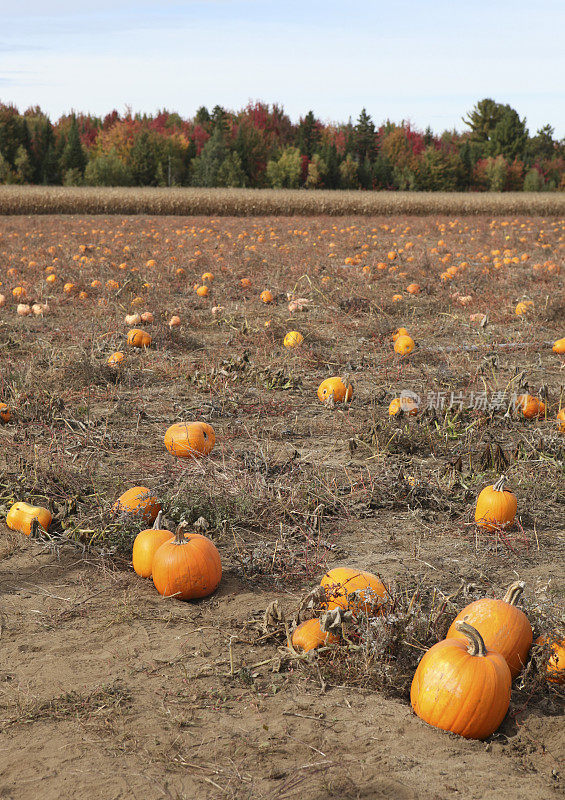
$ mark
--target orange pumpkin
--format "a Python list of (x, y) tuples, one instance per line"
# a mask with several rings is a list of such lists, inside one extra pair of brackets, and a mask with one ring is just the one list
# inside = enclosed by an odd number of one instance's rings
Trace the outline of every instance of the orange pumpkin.
[(204, 455), (209, 455), (215, 444), (215, 432), (210, 424), (203, 422), (198, 421), (189, 423), (186, 422), (174, 424), (168, 428), (164, 438), (164, 442), (167, 449), (171, 454), (181, 458), (196, 457)]
[(263, 303), (269, 304), (273, 302), (274, 298), (272, 294), (269, 290), (265, 290), (261, 293), (260, 298)]
[(4, 402), (0, 402), (0, 423), (8, 423), (11, 418), (11, 411), (8, 405)]
[(164, 543), (174, 537), (171, 531), (151, 528), (142, 531), (137, 535), (134, 541), (132, 553), (132, 561), (135, 572), (141, 577), (147, 578), (152, 576), (152, 565), (154, 556), (157, 549)]
[(477, 500), (475, 515), (475, 521), (478, 526), (492, 532), (500, 527), (505, 528), (513, 525), (517, 509), (517, 500), (512, 491), (505, 489), (506, 477), (502, 475), (495, 484), (485, 487), (480, 493)]
[(303, 342), (304, 338), (300, 332), (294, 331), (290, 331), (284, 336), (283, 344), (285, 348), (290, 349), (300, 346)]
[(242, 278), (240, 281), (240, 285), (244, 288), (248, 288), (251, 287), (251, 280), (248, 278)]
[(528, 394), (522, 394), (517, 397), (515, 405), (516, 410), (519, 410), (524, 417), (528, 419), (545, 415), (545, 404), (536, 397)]
[(414, 350), (415, 346), (415, 341), (408, 335), (404, 334), (397, 337), (394, 343), (394, 351), (398, 354), (403, 356), (410, 354)]
[(212, 283), (214, 279), (214, 275), (210, 272), (206, 272), (202, 275), (201, 279), (203, 283), (209, 282), (207, 283)]
[(389, 416), (395, 416), (401, 413), (412, 415), (417, 415), (419, 408), (415, 400), (407, 396), (396, 398), (394, 398), (391, 402), (388, 409)]
[(152, 565), (152, 575), (154, 584), (158, 592), (163, 596), (186, 600), (206, 597), (216, 590), (221, 580), (222, 574), (221, 560), (217, 549), (211, 540), (198, 534), (185, 534), (181, 525), (175, 536), (161, 545), (154, 554)]
[(406, 291), (411, 294), (419, 294), (421, 290), (421, 287), (416, 283), (412, 283), (407, 287)]
[(302, 623), (296, 628), (292, 635), (291, 642), (294, 648), (298, 650), (302, 650), (306, 652), (324, 645), (339, 641), (339, 637), (332, 633), (326, 632), (321, 629), (320, 623), (319, 619), (315, 618)]
[(198, 286), (196, 290), (196, 294), (201, 297), (205, 297), (209, 294), (209, 290), (208, 286), (204, 285), (200, 285), (202, 286)]
[(458, 622), (457, 629), (460, 639), (448, 638), (436, 644), (425, 653), (416, 670), (411, 687), (411, 705), (417, 715), (429, 725), (473, 739), (484, 739), (497, 730), (507, 712), (510, 703), (511, 675), (505, 659), (498, 653), (487, 649), (479, 632), (465, 622)]
[(532, 628), (524, 612), (515, 605), (524, 588), (524, 582), (515, 582), (508, 589), (503, 599), (482, 598), (469, 604), (459, 613), (449, 629), (446, 638), (464, 638), (457, 628), (456, 623), (464, 620), (477, 629), (483, 638), (488, 649), (499, 653), (506, 659), (513, 679), (517, 676), (524, 667), (533, 639)]
[(552, 351), (558, 354), (565, 354), (565, 337), (558, 340), (553, 344)]
[(127, 345), (138, 348), (146, 348), (150, 346), (152, 342), (152, 338), (150, 334), (140, 329), (132, 329), (128, 332), (127, 339)]
[(403, 327), (398, 327), (392, 334), (392, 339), (394, 343), (400, 336), (408, 336), (410, 335), (407, 329)]
[(110, 355), (107, 360), (107, 364), (112, 368), (118, 368), (122, 366), (125, 360), (125, 356), (123, 352), (118, 351)]
[(317, 391), (317, 396), (321, 402), (325, 402), (332, 396), (334, 402), (341, 402), (348, 401), (352, 398), (353, 392), (353, 388), (351, 384), (347, 384), (347, 388), (340, 377), (332, 377), (323, 381), (320, 385)]
[[(327, 606), (329, 610), (339, 607), (365, 613), (376, 613), (387, 593), (386, 588), (380, 579), (374, 574), (353, 568), (345, 567), (338, 567), (326, 572), (321, 581), (321, 586), (326, 589), (327, 601)], [(355, 593), (355, 598), (349, 598)]]
[(148, 488), (143, 486), (136, 486), (128, 490), (120, 496), (113, 506), (112, 510), (114, 514), (123, 513), (136, 517), (146, 523), (152, 524), (161, 508), (161, 504)]
[(537, 639), (535, 644), (543, 646), (548, 645), (551, 652), (547, 666), (547, 680), (553, 683), (561, 684), (565, 684), (565, 640), (559, 640), (552, 637), (542, 636)]
[(6, 523), (9, 528), (20, 532), (28, 536), (30, 535), (35, 523), (46, 532), (51, 524), (52, 520), (52, 516), (48, 509), (23, 502), (17, 502), (9, 509), (6, 519)]
[(557, 414), (556, 420), (557, 422), (557, 427), (559, 432), (565, 433), (565, 408), (562, 408)]

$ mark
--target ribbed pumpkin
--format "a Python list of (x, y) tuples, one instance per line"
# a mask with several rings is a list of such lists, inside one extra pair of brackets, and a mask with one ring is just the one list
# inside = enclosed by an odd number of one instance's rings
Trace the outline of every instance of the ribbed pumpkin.
[(334, 402), (341, 402), (350, 400), (353, 394), (353, 388), (351, 384), (348, 384), (347, 388), (340, 377), (332, 377), (323, 381), (320, 385), (317, 391), (317, 395), (320, 401), (323, 402), (327, 401), (331, 397), (333, 397)]
[(177, 423), (169, 427), (164, 438), (164, 442), (167, 449), (171, 454), (180, 458), (195, 458), (204, 455), (209, 455), (215, 444), (215, 432), (210, 424), (203, 422), (197, 421), (189, 423)]
[(179, 526), (176, 535), (157, 549), (152, 561), (152, 574), (154, 585), (160, 594), (167, 597), (173, 596), (178, 599), (187, 600), (205, 597), (215, 591), (221, 581), (222, 571), (220, 556), (217, 549), (211, 540), (199, 534), (191, 533), (185, 536), (183, 526)]
[(505, 489), (506, 478), (503, 474), (496, 483), (483, 489), (478, 496), (475, 514), (475, 521), (479, 527), (492, 531), (499, 527), (503, 528), (510, 527), (514, 522), (517, 509), (517, 500), (514, 494), (509, 490)]
[(552, 351), (558, 354), (565, 354), (565, 337), (558, 340), (553, 344)]
[(113, 514), (122, 513), (138, 518), (145, 523), (152, 524), (161, 508), (161, 504), (148, 488), (143, 486), (136, 486), (128, 490), (121, 495), (112, 507)]
[(127, 337), (127, 345), (138, 348), (146, 348), (150, 346), (152, 342), (152, 338), (150, 334), (140, 329), (134, 329), (129, 330)]
[[(353, 568), (345, 567), (339, 567), (326, 572), (321, 581), (321, 586), (326, 589), (327, 599), (327, 606), (329, 610), (339, 607), (365, 613), (376, 613), (387, 593), (384, 585), (378, 577), (374, 574)], [(353, 593), (359, 593), (357, 600), (349, 599)], [(365, 593), (367, 589), (371, 590)]]
[(273, 302), (274, 298), (272, 294), (269, 290), (265, 290), (261, 293), (260, 297), (261, 301), (266, 304), (269, 304)]
[(125, 360), (125, 356), (123, 352), (117, 351), (110, 355), (107, 360), (107, 364), (112, 368), (118, 368), (122, 366)]
[(477, 629), (483, 638), (488, 649), (500, 653), (507, 662), (514, 679), (524, 667), (533, 639), (532, 628), (524, 612), (515, 606), (524, 588), (524, 583), (519, 581), (511, 584), (502, 600), (485, 598), (472, 602), (459, 613), (449, 629), (446, 638), (464, 638), (457, 628), (457, 623), (464, 620)]
[(472, 739), (484, 739), (497, 730), (507, 712), (510, 703), (511, 677), (507, 663), (501, 655), (487, 648), (479, 632), (468, 623), (457, 622), (458, 639), (448, 638), (431, 647), (422, 658), (416, 670), (411, 687), (411, 705), (417, 715), (430, 725)]
[(52, 516), (49, 510), (39, 506), (35, 506), (21, 501), (15, 503), (8, 512), (6, 519), (6, 523), (9, 528), (20, 532), (28, 536), (30, 535), (35, 521), (46, 533), (52, 521)]
[(321, 629), (320, 623), (319, 619), (315, 618), (300, 624), (295, 630), (292, 636), (291, 641), (294, 648), (298, 650), (309, 651), (317, 648), (321, 646), (339, 641), (339, 637), (332, 633), (326, 632)]
[(152, 573), (152, 564), (155, 553), (159, 547), (167, 541), (171, 540), (175, 536), (168, 530), (151, 528), (141, 531), (136, 537), (134, 541), (132, 553), (132, 561), (135, 572), (141, 577), (146, 578), (151, 577)]
[(549, 645), (551, 653), (547, 666), (547, 671), (546, 676), (548, 681), (558, 684), (565, 684), (565, 640), (559, 640), (553, 637), (540, 636), (534, 644), (545, 646), (543, 645)]

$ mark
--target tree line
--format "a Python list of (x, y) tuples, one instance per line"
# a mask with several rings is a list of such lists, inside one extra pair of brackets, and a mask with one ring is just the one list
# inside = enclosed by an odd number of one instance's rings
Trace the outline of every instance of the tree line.
[(466, 129), (435, 134), (429, 128), (420, 132), (407, 122), (376, 124), (364, 108), (354, 123), (334, 124), (320, 122), (311, 110), (294, 124), (280, 105), (252, 102), (235, 113), (216, 105), (211, 111), (202, 106), (191, 120), (165, 110), (154, 115), (112, 112), (104, 117), (72, 113), (54, 122), (37, 106), (20, 113), (15, 106), (0, 103), (0, 183), (19, 184), (121, 186), (175, 186), (444, 191), (556, 191), (565, 189), (565, 140), (558, 141), (549, 123), (530, 136), (525, 122), (512, 107), (487, 98), (480, 101), (463, 119)]

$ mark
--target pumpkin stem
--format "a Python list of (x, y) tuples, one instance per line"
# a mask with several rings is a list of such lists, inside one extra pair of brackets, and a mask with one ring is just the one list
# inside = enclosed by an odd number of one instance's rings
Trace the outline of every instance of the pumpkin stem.
[(493, 490), (499, 492), (503, 492), (506, 484), (507, 483), (507, 479), (505, 475), (501, 475), (497, 481), (493, 485)]
[(161, 527), (162, 512), (161, 509), (158, 513), (153, 525), (153, 529), (158, 531)]
[(470, 655), (483, 657), (486, 655), (487, 651), (484, 641), (480, 633), (468, 623), (464, 621), (457, 621), (455, 624), (456, 629), (465, 635), (469, 641), (468, 651)]
[(516, 581), (509, 586), (503, 598), (503, 601), (513, 606), (515, 606), (523, 591), (525, 587), (525, 583), (522, 581)]
[(186, 523), (180, 523), (176, 530), (175, 535), (174, 541), (173, 543), (177, 545), (182, 545), (187, 543), (187, 540), (185, 536)]

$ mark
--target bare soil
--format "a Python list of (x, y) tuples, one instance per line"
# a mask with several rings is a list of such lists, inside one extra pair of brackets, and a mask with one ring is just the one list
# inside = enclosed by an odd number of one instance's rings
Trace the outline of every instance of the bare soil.
[[(545, 680), (540, 649), (513, 688), (510, 710), (500, 729), (484, 743), (432, 729), (412, 713), (409, 684), (419, 658), (471, 598), (500, 595), (514, 579), (526, 582), (523, 603), (535, 633), (563, 636), (564, 437), (554, 418), (563, 400), (563, 360), (550, 345), (564, 334), (563, 221), (552, 218), (235, 218), (6, 216), (0, 228), (0, 290), (9, 300), (0, 311), (0, 399), (12, 408), (12, 421), (0, 427), (0, 518), (17, 499), (50, 506), (55, 517), (50, 536), (23, 537), (0, 522), (0, 797), (13, 800), (76, 798), (258, 798), (353, 798), (543, 800), (563, 795), (563, 689)], [(164, 599), (131, 566), (131, 545), (140, 525), (112, 518), (110, 508), (121, 492), (134, 485), (148, 485), (162, 500), (165, 525), (196, 524), (213, 539), (222, 557), (223, 579), (215, 595), (195, 603)], [(378, 572), (395, 598), (388, 616), (367, 622), (367, 631), (350, 627), (344, 642), (300, 658), (288, 650), (286, 637), (302, 598), (336, 564)], [(518, 499), (518, 523), (512, 531), (489, 533), (474, 528), (475, 497), (503, 471)], [(163, 447), (163, 436), (170, 423), (201, 418), (214, 426), (217, 444), (209, 459), (175, 460)], [(134, 310), (154, 312), (153, 345), (145, 352), (126, 351), (124, 315)], [(354, 401), (328, 409), (315, 396), (322, 379), (337, 374), (354, 382)], [(404, 388), (445, 406), (389, 420), (388, 404)], [(506, 411), (513, 393), (545, 395), (547, 414), (531, 421)], [(19, 317), (11, 290), (18, 285), (51, 308), (44, 317)], [(390, 333), (403, 324), (419, 345), (407, 359), (394, 355)], [(207, 270), (215, 274), (209, 297), (198, 298), (192, 287)], [(287, 622), (265, 625), (265, 609), (277, 600)], [(286, 351), (281, 342), (289, 329), (305, 335), (303, 347)], [(105, 362), (116, 349), (127, 353), (127, 365), (117, 374)], [(309, 299), (308, 311), (289, 313), (289, 296)], [(467, 264), (448, 282), (439, 277), (449, 264)], [(535, 304), (525, 318), (513, 313), (518, 300)], [(270, 306), (260, 302), (259, 293), (269, 287), (276, 299)], [(171, 332), (167, 323), (175, 312), (183, 324)], [(504, 393), (504, 405), (492, 408), (493, 393)], [(45, 283), (48, 266), (55, 267), (56, 283)], [(485, 327), (469, 318), (475, 313), (488, 315)], [(404, 291), (414, 281), (423, 289), (417, 296)], [(447, 408), (453, 394), (464, 408)]]

